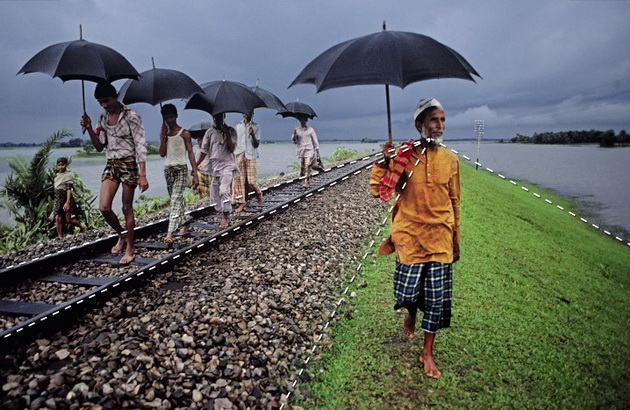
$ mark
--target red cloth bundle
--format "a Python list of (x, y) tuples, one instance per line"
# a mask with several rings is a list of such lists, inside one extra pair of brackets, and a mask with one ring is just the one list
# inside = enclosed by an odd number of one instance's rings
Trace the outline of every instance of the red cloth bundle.
[(402, 144), (395, 158), (393, 158), (394, 164), (393, 169), (389, 169), (385, 175), (380, 179), (378, 188), (380, 197), (383, 201), (389, 201), (402, 174), (409, 162), (414, 146), (413, 147), (414, 141), (410, 139)]

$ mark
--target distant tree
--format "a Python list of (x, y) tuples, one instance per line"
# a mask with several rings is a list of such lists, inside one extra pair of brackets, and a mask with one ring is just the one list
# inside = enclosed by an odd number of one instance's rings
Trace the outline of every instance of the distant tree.
[(528, 143), (532, 142), (530, 137), (517, 133), (515, 137), (510, 140), (513, 143)]
[(71, 147), (79, 147), (83, 146), (84, 141), (80, 138), (73, 138), (68, 141), (68, 146)]
[(626, 129), (622, 129), (619, 134), (618, 137), (618, 141), (621, 145), (625, 146), (629, 144), (630, 142), (630, 137), (625, 130)]
[(616, 134), (615, 136), (614, 130), (610, 129), (600, 134), (599, 137), (600, 143), (599, 141), (600, 146), (605, 147), (613, 147), (617, 141)]

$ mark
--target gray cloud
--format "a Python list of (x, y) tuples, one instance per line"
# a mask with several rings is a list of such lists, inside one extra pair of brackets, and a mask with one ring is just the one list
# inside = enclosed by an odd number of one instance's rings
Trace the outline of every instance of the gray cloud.
[[(510, 138), (516, 134), (573, 129), (630, 129), (630, 53), (626, 44), (630, 31), (626, 20), (630, 10), (630, 1), (578, 0), (507, 2), (499, 0), (474, 2), (460, 0), (438, 3), (421, 0), (399, 0), (384, 2), (375, 0), (349, 1), (327, 0), (232, 1), (188, 0), (184, 3), (165, 0), (104, 1), (84, 0), (32, 1), (0, 0), (0, 93), (1, 141), (41, 141), (59, 128), (70, 127), (79, 132), (78, 121), (81, 114), (80, 82), (70, 81), (64, 84), (43, 74), (15, 75), (30, 57), (48, 45), (78, 39), (81, 24), (84, 39), (109, 46), (124, 54), (140, 72), (151, 68), (151, 57), (159, 67), (181, 70), (200, 83), (224, 78), (253, 85), (259, 80), (260, 86), (276, 93), (285, 102), (300, 100), (313, 106), (319, 116), (312, 122), (322, 139), (367, 137), (385, 139), (387, 134), (384, 86), (356, 86), (317, 93), (312, 85), (299, 85), (286, 89), (301, 69), (321, 52), (342, 41), (379, 31), (385, 19), (389, 30), (410, 31), (428, 35), (460, 52), (484, 78), (476, 83), (459, 80), (433, 80), (409, 85), (405, 90), (391, 88), (392, 117), (395, 138), (402, 139), (415, 135), (410, 116), (417, 101), (424, 96), (437, 96), (447, 109), (447, 137), (473, 137), (475, 119), (485, 119), (487, 138)], [(287, 138), (295, 122), (276, 116), (274, 111), (261, 109), (255, 114), (267, 139)], [(160, 122), (158, 107), (135, 103), (133, 107), (144, 117), (149, 139), (156, 140)], [(184, 102), (176, 101), (183, 126), (208, 118), (208, 113), (183, 109)], [(87, 110), (93, 118), (101, 111), (92, 98), (93, 84), (86, 84)], [(228, 119), (233, 124), (240, 116), (231, 114)]]

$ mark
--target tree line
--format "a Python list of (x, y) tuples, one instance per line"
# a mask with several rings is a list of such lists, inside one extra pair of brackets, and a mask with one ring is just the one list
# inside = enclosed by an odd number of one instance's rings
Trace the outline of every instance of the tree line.
[(590, 129), (592, 130), (552, 132), (534, 133), (531, 137), (517, 133), (515, 137), (509, 141), (513, 143), (553, 144), (571, 144), (596, 143), (604, 147), (612, 147), (616, 145), (625, 146), (630, 143), (630, 137), (625, 130), (621, 130), (618, 135), (611, 129), (604, 131)]

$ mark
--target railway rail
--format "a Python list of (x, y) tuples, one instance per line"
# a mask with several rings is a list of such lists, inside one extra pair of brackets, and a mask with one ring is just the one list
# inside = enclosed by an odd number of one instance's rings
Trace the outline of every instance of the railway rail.
[[(118, 257), (108, 252), (117, 240), (117, 234), (0, 269), (0, 319), (6, 323), (8, 318), (19, 323), (0, 333), (0, 351), (7, 351), (19, 343), (29, 342), (43, 334), (62, 329), (75, 323), (86, 310), (96, 308), (124, 291), (140, 286), (143, 281), (155, 275), (167, 272), (186, 259), (196, 254), (214, 249), (220, 243), (256, 226), (260, 222), (268, 220), (327, 188), (346, 181), (366, 168), (370, 167), (379, 153), (339, 164), (322, 172), (314, 173), (311, 189), (305, 190), (302, 186), (302, 178), (288, 180), (263, 189), (265, 200), (264, 204), (250, 203), (244, 212), (234, 217), (231, 225), (227, 229), (220, 230), (217, 223), (221, 215), (215, 211), (213, 204), (190, 211), (194, 229), (172, 246), (162, 242), (168, 225), (168, 218), (136, 228), (135, 233), (136, 258), (132, 264), (124, 266), (118, 264)], [(35, 293), (38, 300), (32, 300)]]

